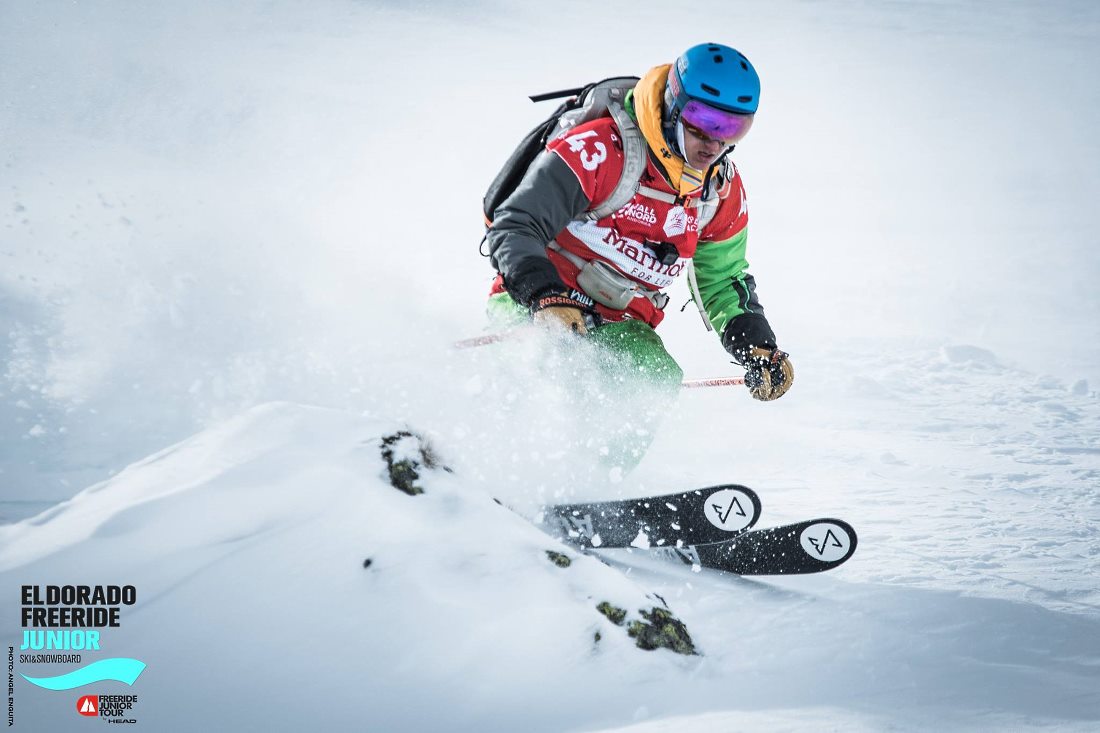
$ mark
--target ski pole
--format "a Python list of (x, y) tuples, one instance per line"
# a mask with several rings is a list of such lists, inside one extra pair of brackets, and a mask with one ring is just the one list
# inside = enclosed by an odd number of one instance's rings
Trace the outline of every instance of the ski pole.
[(727, 386), (737, 386), (745, 384), (745, 377), (727, 377), (725, 378), (715, 378), (688, 380), (682, 381), (682, 388), (697, 388)]
[(517, 335), (517, 330), (511, 330), (496, 333), (492, 333), (457, 341), (452, 344), (452, 348), (457, 349), (466, 349), (496, 343), (510, 339)]

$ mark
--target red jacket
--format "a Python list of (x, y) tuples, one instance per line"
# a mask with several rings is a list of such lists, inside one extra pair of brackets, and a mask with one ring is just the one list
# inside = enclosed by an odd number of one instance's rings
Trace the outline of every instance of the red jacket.
[[(669, 202), (639, 192), (618, 211), (597, 221), (573, 220), (553, 237), (562, 248), (587, 261), (598, 258), (650, 291), (665, 290), (683, 272), (699, 241), (722, 241), (730, 239), (747, 226), (747, 209), (744, 188), (735, 168), (733, 178), (718, 192), (722, 200), (714, 217), (700, 233), (697, 228), (694, 204), (698, 194), (675, 203), (676, 194), (650, 156), (640, 182), (642, 186), (668, 194)], [(594, 206), (607, 199), (621, 177), (624, 163), (623, 147), (615, 123), (608, 116), (570, 129), (549, 143), (547, 149), (565, 163), (575, 176), (585, 198)], [(625, 310), (615, 311), (597, 304), (597, 311), (608, 321), (636, 318), (656, 327), (665, 315), (648, 298), (636, 296)], [(548, 255), (562, 281), (570, 288), (576, 288), (579, 268), (559, 253), (551, 250)], [(674, 244), (680, 257), (674, 264), (662, 266), (646, 243)], [(493, 288), (494, 293), (504, 290), (502, 279), (498, 277)]]

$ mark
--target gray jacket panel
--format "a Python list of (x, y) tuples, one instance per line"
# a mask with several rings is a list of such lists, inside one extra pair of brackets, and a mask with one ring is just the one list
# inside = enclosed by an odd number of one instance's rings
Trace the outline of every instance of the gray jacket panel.
[(537, 297), (549, 292), (566, 292), (570, 290), (561, 279), (547, 255), (547, 244), (572, 221), (588, 210), (590, 204), (576, 175), (556, 153), (543, 151), (535, 160), (514, 192), (494, 211), (493, 222), (487, 234), (488, 247), (492, 264), (503, 276), (505, 286), (518, 302), (527, 306)]

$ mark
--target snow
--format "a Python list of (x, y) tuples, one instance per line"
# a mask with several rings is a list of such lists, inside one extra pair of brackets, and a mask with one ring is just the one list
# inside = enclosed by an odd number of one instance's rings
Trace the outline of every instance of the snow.
[[(193, 730), (194, 720), (180, 719), (171, 700), (181, 692), (206, 702), (204, 714), (228, 727), (244, 700), (258, 702), (293, 674), (296, 697), (312, 701), (307, 717), (333, 725), (356, 718), (381, 729), (444, 730), (457, 715), (512, 728), (530, 712), (528, 705), (503, 710), (502, 701), (528, 699), (539, 689), (546, 728), (585, 718), (557, 709), (562, 701), (630, 667), (639, 683), (659, 676), (670, 667), (665, 657), (644, 653), (595, 609), (603, 600), (630, 610), (662, 605), (620, 572), (558, 544), (527, 521), (442, 470), (424, 476), (426, 494), (408, 497), (388, 484), (380, 453), (381, 437), (397, 430), (345, 412), (269, 403), (139, 463), (35, 519), (0, 528), (0, 568), (7, 588), (30, 576), (45, 584), (98, 575), (104, 566), (139, 589), (140, 604), (124, 618), (124, 642), (156, 671), (141, 682), (141, 722), (156, 730)], [(49, 693), (24, 687), (21, 697), (42, 709), (44, 725), (56, 730), (68, 720), (68, 706), (49, 706)], [(248, 724), (267, 731), (286, 728), (285, 712), (279, 707), (248, 707)], [(545, 685), (547, 670), (580, 671), (573, 679)], [(548, 561), (546, 550), (560, 551), (574, 560), (568, 569)], [(410, 690), (433, 696), (433, 706), (410, 706)], [(598, 699), (579, 706), (586, 716), (600, 716)], [(104, 648), (122, 633), (104, 630)], [(6, 638), (16, 638), (18, 630), (5, 627)]]
[[(176, 6), (49, 3), (0, 5), (0, 311), (0, 575), (0, 633), (15, 644), (19, 586), (55, 583), (133, 583), (140, 599), (104, 637), (105, 654), (138, 658), (150, 665), (132, 689), (114, 682), (61, 694), (16, 684), (16, 729), (72, 730), (78, 695), (138, 693), (137, 727), (149, 730), (412, 730), (649, 731), (708, 730), (1095, 730), (1100, 724), (1100, 274), (1091, 214), (1100, 191), (1098, 7), (1092, 2), (1024, 3), (737, 3), (695, 11), (653, 3), (468, 5), (361, 2), (202, 2)], [(557, 374), (592, 372), (591, 354), (568, 357), (538, 338), (454, 351), (447, 344), (479, 333), (490, 268), (476, 253), (481, 191), (517, 138), (547, 112), (523, 97), (605, 75), (640, 72), (705, 38), (666, 30), (691, 20), (744, 51), (765, 77), (761, 115), (736, 155), (751, 199), (750, 261), (771, 320), (796, 367), (796, 385), (782, 401), (756, 404), (739, 387), (684, 390), (637, 471), (608, 465), (593, 426), (615, 418), (598, 399), (577, 408)], [(854, 559), (824, 576), (746, 579), (647, 561), (643, 552), (601, 550), (603, 562), (565, 547), (527, 522), (542, 502), (653, 495), (734, 481), (760, 491), (764, 526), (817, 516), (847, 519), (861, 535)], [(687, 624), (701, 656), (642, 651), (594, 608), (604, 599), (635, 613), (664, 601)], [(671, 310), (659, 332), (691, 378), (736, 375), (692, 308)], [(424, 471), (424, 495), (406, 496), (386, 482), (380, 440), (405, 429), (423, 434), (450, 471)], [(554, 566), (547, 549), (572, 557), (570, 568)], [(49, 667), (16, 664), (16, 679)], [(633, 42), (597, 43), (600, 32)]]
[[(698, 726), (802, 729), (812, 721), (833, 727), (923, 729), (947, 721), (961, 726), (1073, 724), (1096, 719), (1100, 633), (1093, 580), (1049, 578), (1026, 561), (1055, 558), (1063, 551), (1033, 537), (1025, 522), (960, 538), (969, 549), (952, 557), (921, 555), (921, 521), (907, 521), (903, 536), (884, 508), (864, 520), (858, 558), (830, 576), (747, 579), (660, 563), (625, 551), (605, 552), (610, 566), (564, 547), (457, 473), (422, 470), (423, 495), (409, 496), (388, 485), (380, 450), (382, 438), (404, 428), (341, 411), (282, 403), (262, 405), (134, 465), (32, 520), (0, 527), (0, 573), (10, 589), (32, 578), (40, 585), (109, 576), (137, 586), (140, 600), (119, 630), (104, 630), (104, 647), (145, 660), (150, 668), (140, 682), (142, 724), (156, 730), (191, 730), (195, 721), (179, 718), (171, 701), (182, 691), (204, 702), (204, 715), (228, 728), (246, 710), (247, 723), (265, 731), (300, 728), (266, 698), (285, 683), (289, 662), (304, 717), (329, 728), (355, 720), (369, 729), (438, 730), (453, 725), (494, 730), (583, 730), (638, 719), (684, 718), (687, 712), (725, 710), (673, 725)], [(603, 600), (633, 612), (666, 603), (691, 631), (701, 657), (642, 651), (595, 609)], [(65, 725), (68, 707), (50, 704), (52, 693), (23, 687), (20, 701), (53, 730)], [(941, 518), (935, 541), (944, 548), (956, 530)], [(572, 566), (559, 569), (545, 557), (549, 549), (571, 557)], [(797, 492), (775, 490), (778, 520), (785, 514), (779, 500)], [(1084, 541), (1060, 563), (1091, 547)], [(9, 620), (4, 637), (19, 638)], [(434, 705), (413, 704), (428, 693)]]

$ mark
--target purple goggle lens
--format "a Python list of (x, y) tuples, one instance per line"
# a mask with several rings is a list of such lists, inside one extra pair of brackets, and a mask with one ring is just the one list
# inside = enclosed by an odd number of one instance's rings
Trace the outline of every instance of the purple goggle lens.
[(681, 118), (684, 123), (701, 131), (707, 136), (721, 140), (730, 145), (735, 144), (745, 137), (752, 125), (754, 114), (739, 114), (717, 109), (697, 100), (690, 100), (684, 107), (681, 113)]

